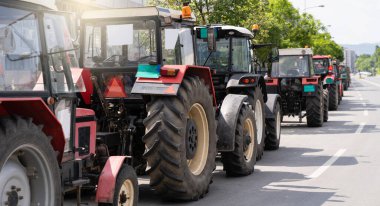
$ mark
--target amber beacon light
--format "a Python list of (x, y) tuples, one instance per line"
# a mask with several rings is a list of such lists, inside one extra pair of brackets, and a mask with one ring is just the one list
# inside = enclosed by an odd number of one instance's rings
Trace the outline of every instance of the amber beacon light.
[(182, 11), (182, 18), (186, 19), (191, 18), (192, 18), (192, 11), (189, 5), (191, 3), (187, 1), (188, 2), (184, 2), (183, 4)]

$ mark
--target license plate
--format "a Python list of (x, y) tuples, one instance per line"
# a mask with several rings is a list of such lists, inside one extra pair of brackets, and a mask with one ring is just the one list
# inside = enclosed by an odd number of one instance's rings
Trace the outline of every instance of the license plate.
[(304, 91), (305, 93), (308, 92), (315, 92), (315, 88), (314, 85), (305, 85), (304, 87)]

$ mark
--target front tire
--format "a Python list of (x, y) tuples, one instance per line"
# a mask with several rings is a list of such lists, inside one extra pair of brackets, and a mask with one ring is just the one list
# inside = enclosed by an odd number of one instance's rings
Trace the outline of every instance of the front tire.
[(33, 123), (31, 119), (26, 120), (19, 117), (9, 117), (5, 118), (0, 118), (0, 137), (1, 141), (0, 148), (0, 168), (2, 168), (0, 172), (0, 190), (1, 204), (8, 205), (29, 205), (32, 201), (37, 205), (48, 205), (57, 206), (61, 205), (61, 199), (62, 195), (61, 188), (61, 181), (56, 153), (53, 149), (48, 137)]
[(223, 152), (221, 159), (223, 163), (224, 169), (226, 172), (227, 176), (245, 176), (251, 174), (254, 170), (254, 165), (256, 164), (257, 148), (257, 137), (255, 121), (255, 117), (253, 112), (249, 106), (245, 104), (243, 104), (239, 112), (239, 116), (237, 122), (235, 130), (235, 148), (233, 152)]
[(333, 111), (337, 110), (339, 102), (339, 96), (338, 87), (335, 82), (334, 84), (331, 84), (328, 90), (329, 90), (329, 110)]
[(264, 103), (262, 91), (260, 87), (256, 87), (252, 98), (252, 95), (249, 96), (249, 102), (252, 106), (254, 111), (257, 133), (257, 140), (258, 144), (257, 149), (257, 160), (261, 159), (263, 155), (265, 143), (265, 126)]
[(323, 114), (324, 112), (323, 107), (324, 103), (323, 96), (323, 89), (321, 85), (317, 88), (316, 94), (317, 92), (317, 96), (307, 97), (306, 100), (306, 105), (307, 123), (308, 127), (321, 127), (323, 124)]
[(323, 90), (324, 108), (323, 106), (324, 113), (323, 118), (324, 122), (327, 122), (328, 121), (329, 101), (329, 91), (326, 89)]
[(137, 205), (138, 201), (139, 192), (138, 187), (137, 176), (133, 168), (127, 165), (123, 165), (119, 171), (116, 182), (115, 187), (115, 191), (114, 195), (113, 204), (115, 206), (133, 206)]
[(265, 149), (270, 150), (275, 150), (279, 149), (281, 137), (281, 116), (282, 118), (281, 110), (279, 102), (277, 102), (275, 107), (274, 110), (274, 119), (270, 119), (266, 120), (266, 134), (267, 134), (265, 142)]
[(212, 173), (215, 167), (216, 149), (216, 127), (215, 114), (212, 97), (209, 92), (207, 85), (197, 77), (188, 77), (183, 80), (177, 96), (173, 97), (161, 96), (153, 96), (150, 103), (147, 105), (148, 115), (144, 122), (146, 129), (146, 133), (143, 139), (146, 145), (146, 151), (144, 155), (147, 158), (148, 166), (147, 172), (150, 177), (150, 184), (160, 195), (166, 199), (177, 200), (196, 200), (202, 197), (208, 192), (209, 185), (212, 179)]

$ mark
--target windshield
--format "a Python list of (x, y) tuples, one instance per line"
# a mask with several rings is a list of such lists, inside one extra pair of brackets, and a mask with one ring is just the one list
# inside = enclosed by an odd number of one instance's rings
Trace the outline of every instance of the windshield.
[(304, 55), (306, 56), (280, 56), (279, 60), (279, 64), (278, 67), (274, 67), (272, 72), (272, 76), (275, 77), (300, 77), (309, 76), (309, 56)]
[(196, 39), (197, 55), (196, 53), (197, 59), (197, 65), (201, 65), (202, 66), (204, 65), (210, 67), (211, 69), (215, 69), (219, 71), (228, 71), (229, 48), (230, 43), (230, 39), (228, 38), (217, 39), (216, 44), (216, 51), (212, 52), (211, 53), (208, 49), (207, 39), (202, 39), (198, 38)]
[[(65, 17), (60, 15), (47, 13), (44, 16), (44, 28), (46, 39), (46, 44), (48, 53), (49, 61), (49, 67), (53, 92), (58, 93), (73, 92), (71, 91), (81, 92), (85, 91), (85, 89), (81, 75), (81, 70), (79, 69), (78, 62), (76, 55), (76, 50), (74, 48), (68, 27), (66, 23)], [(67, 80), (72, 79), (74, 85), (69, 84)]]
[(314, 71), (317, 74), (323, 74), (327, 73), (329, 65), (329, 59), (313, 59)]
[(42, 75), (40, 54), (41, 54), (39, 33), (37, 19), (34, 13), (27, 11), (0, 6), (0, 85), (0, 91), (40, 91), (45, 89)]
[(88, 68), (114, 68), (130, 66), (136, 66), (139, 64), (147, 64), (151, 62), (157, 62), (156, 33), (156, 23), (152, 20), (142, 20), (138, 21), (133, 21), (121, 24), (89, 23), (85, 25), (84, 54), (83, 60), (84, 62), (84, 66)]

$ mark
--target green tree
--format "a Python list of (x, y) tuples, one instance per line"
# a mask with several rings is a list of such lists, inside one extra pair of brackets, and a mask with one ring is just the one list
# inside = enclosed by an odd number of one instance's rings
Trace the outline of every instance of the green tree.
[(372, 60), (371, 55), (365, 54), (359, 56), (355, 63), (355, 67), (356, 67), (358, 71), (369, 71), (371, 68), (371, 62)]

